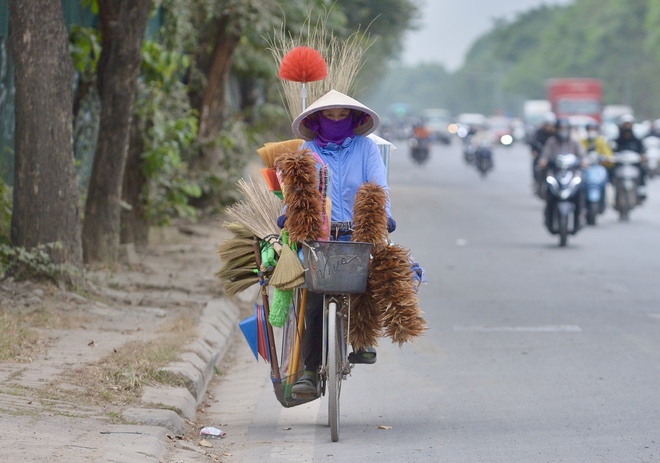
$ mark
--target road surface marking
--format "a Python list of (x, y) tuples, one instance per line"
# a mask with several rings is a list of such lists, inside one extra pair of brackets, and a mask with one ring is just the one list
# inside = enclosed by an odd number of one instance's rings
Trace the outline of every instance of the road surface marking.
[(454, 331), (461, 332), (581, 332), (582, 330), (578, 325), (552, 325), (530, 326), (466, 326), (454, 325), (453, 327)]

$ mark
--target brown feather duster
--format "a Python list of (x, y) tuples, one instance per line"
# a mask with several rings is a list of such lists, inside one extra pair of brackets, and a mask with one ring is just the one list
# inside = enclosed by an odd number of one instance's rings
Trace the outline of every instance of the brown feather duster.
[(321, 239), (326, 234), (324, 230), (322, 197), (319, 188), (319, 178), (315, 159), (310, 155), (310, 151), (306, 149), (280, 155), (276, 161), (276, 167), (280, 173), (285, 193), (284, 200), (287, 207), (286, 213), (287, 217), (286, 226), (291, 242), (296, 242)]
[[(352, 241), (373, 243), (372, 253), (386, 245), (387, 239), (387, 215), (386, 211), (387, 199), (387, 193), (385, 189), (373, 182), (367, 182), (360, 186), (355, 196)], [(366, 292), (355, 297), (352, 304), (350, 340), (355, 350), (377, 344), (377, 339), (383, 335), (383, 322), (382, 318), (383, 310), (374, 297), (373, 289), (379, 282), (374, 280), (375, 275), (370, 268)]]
[(368, 289), (366, 292), (358, 295), (352, 295), (350, 318), (350, 327), (349, 340), (352, 345), (354, 350), (359, 350), (369, 346), (374, 347), (377, 345), (378, 339), (383, 336), (382, 322), (382, 311), (375, 302), (372, 291)]
[(381, 246), (386, 244), (388, 239), (387, 220), (388, 219), (386, 209), (388, 199), (386, 190), (381, 186), (373, 182), (367, 182), (360, 186), (355, 197), (353, 221), (353, 230), (352, 241), (372, 243), (375, 246)]
[(398, 245), (394, 244), (374, 251), (370, 269), (369, 287), (373, 294), (374, 303), (382, 310), (381, 316), (385, 335), (391, 337), (392, 341), (400, 345), (413, 340), (423, 334), (427, 328), (418, 300), (415, 282), (412, 275), (410, 254), (408, 250)]

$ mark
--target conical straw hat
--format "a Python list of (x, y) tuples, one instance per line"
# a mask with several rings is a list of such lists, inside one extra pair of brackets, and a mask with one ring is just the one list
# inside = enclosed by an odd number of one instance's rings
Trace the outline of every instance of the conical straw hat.
[(356, 135), (367, 135), (373, 132), (379, 126), (380, 120), (378, 114), (374, 111), (356, 100), (342, 93), (335, 90), (331, 90), (314, 102), (293, 121), (292, 128), (295, 135), (308, 141), (313, 139), (315, 135), (306, 125), (306, 118), (315, 113), (326, 109), (339, 108), (349, 108), (367, 114), (367, 119), (361, 124), (353, 129)]

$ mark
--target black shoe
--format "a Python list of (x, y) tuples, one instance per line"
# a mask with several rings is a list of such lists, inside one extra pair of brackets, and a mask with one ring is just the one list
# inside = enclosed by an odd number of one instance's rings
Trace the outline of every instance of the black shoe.
[(349, 362), (355, 364), (372, 364), (376, 363), (377, 358), (376, 351), (373, 347), (367, 347), (350, 353), (348, 357)]
[(294, 396), (312, 396), (317, 395), (317, 373), (312, 371), (305, 371), (301, 377), (294, 384), (291, 391)]

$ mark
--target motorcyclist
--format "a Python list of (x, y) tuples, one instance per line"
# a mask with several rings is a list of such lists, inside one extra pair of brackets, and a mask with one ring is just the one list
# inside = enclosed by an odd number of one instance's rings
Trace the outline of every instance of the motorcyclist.
[[(475, 149), (475, 153), (477, 164), (480, 158), (484, 151), (482, 150), (488, 150), (492, 152), (492, 149), (495, 143), (496, 139), (494, 134), (487, 125), (483, 125), (479, 126), (475, 126), (471, 141), (472, 145)], [(491, 160), (492, 163), (492, 157)]]
[(613, 151), (606, 137), (601, 133), (599, 124), (591, 122), (586, 125), (586, 138), (582, 139), (582, 143), (587, 153), (596, 153), (600, 158), (601, 163), (610, 171), (613, 166)]
[(643, 143), (634, 133), (633, 128), (635, 120), (633, 116), (629, 115), (623, 115), (619, 121), (619, 134), (615, 142), (615, 151), (618, 152), (628, 150), (641, 154), (641, 161), (639, 165), (639, 174), (638, 201), (643, 202), (646, 198), (646, 171), (643, 164), (646, 160), (646, 151)]
[(421, 120), (413, 122), (413, 127), (412, 138), (408, 140), (411, 150), (410, 152), (412, 157), (416, 162), (421, 163), (428, 159), (430, 142), (432, 133)]
[[(553, 169), (556, 157), (561, 154), (573, 154), (577, 156), (582, 166), (586, 166), (585, 150), (582, 144), (572, 137), (572, 128), (568, 119), (563, 118), (559, 118), (555, 125), (555, 134), (547, 140), (539, 157), (538, 166), (544, 173), (549, 169)], [(575, 207), (574, 211), (575, 217), (576, 230), (581, 227), (582, 223), (581, 219), (583, 198), (581, 192), (575, 196)], [(545, 215), (546, 225), (550, 230), (552, 222), (552, 214), (555, 198), (551, 195), (546, 195), (546, 202)]]
[[(611, 171), (614, 165), (613, 151), (606, 137), (601, 133), (599, 124), (594, 121), (586, 124), (586, 136), (581, 141), (587, 153), (586, 154), (590, 164), (596, 169), (589, 172), (593, 175), (586, 175), (585, 188), (587, 192), (587, 201), (589, 201), (588, 194), (589, 182), (603, 182), (600, 197), (599, 212), (603, 213), (606, 207), (605, 196), (605, 187), (607, 180), (599, 176), (603, 168), (607, 174), (607, 178), (611, 179)], [(588, 223), (593, 223), (594, 217), (590, 219), (589, 212), (587, 212), (587, 219)], [(595, 183), (591, 183), (592, 188)]]
[(610, 146), (606, 137), (602, 135), (598, 124), (594, 122), (586, 124), (586, 137), (582, 141), (583, 146), (587, 152), (595, 152), (608, 159), (612, 159), (613, 153), (612, 149)]
[(538, 161), (544, 146), (548, 139), (554, 135), (556, 119), (554, 113), (550, 112), (545, 115), (543, 123), (536, 132), (529, 144), (530, 144), (532, 159), (532, 176), (536, 193), (540, 195), (540, 190), (539, 185), (542, 180), (540, 169), (538, 169)]

